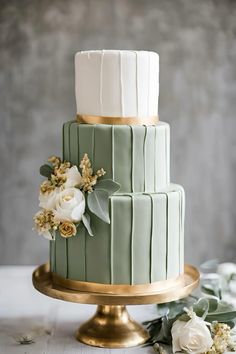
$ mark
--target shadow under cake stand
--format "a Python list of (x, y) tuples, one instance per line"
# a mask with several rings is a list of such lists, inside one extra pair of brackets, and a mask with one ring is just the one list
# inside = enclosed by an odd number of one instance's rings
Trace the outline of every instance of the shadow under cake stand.
[(189, 295), (198, 286), (200, 276), (198, 270), (194, 267), (190, 265), (185, 265), (185, 271), (182, 277), (182, 285), (180, 286), (172, 282), (169, 287), (165, 286), (157, 291), (151, 291), (147, 283), (147, 292), (144, 287), (140, 293), (134, 294), (126, 291), (133, 286), (127, 286), (126, 290), (118, 295), (110, 294), (106, 291), (108, 286), (104, 285), (104, 292), (99, 292), (72, 290), (60, 285), (56, 285), (53, 279), (48, 262), (34, 270), (32, 278), (34, 287), (40, 292), (50, 297), (66, 301), (85, 304), (97, 304), (97, 309), (95, 315), (89, 320), (80, 326), (76, 333), (76, 339), (88, 345), (107, 348), (120, 348), (131, 347), (143, 344), (148, 340), (149, 336), (147, 331), (139, 324), (133, 320), (127, 312), (126, 305), (159, 304), (181, 299)]

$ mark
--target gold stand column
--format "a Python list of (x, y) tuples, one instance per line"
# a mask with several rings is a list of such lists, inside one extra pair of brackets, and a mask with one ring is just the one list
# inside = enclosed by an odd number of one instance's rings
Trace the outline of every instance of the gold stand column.
[(107, 348), (120, 348), (131, 347), (145, 343), (149, 337), (148, 332), (140, 325), (133, 320), (128, 313), (125, 306), (117, 305), (99, 305), (94, 316), (79, 328), (76, 334), (76, 339), (88, 345)]

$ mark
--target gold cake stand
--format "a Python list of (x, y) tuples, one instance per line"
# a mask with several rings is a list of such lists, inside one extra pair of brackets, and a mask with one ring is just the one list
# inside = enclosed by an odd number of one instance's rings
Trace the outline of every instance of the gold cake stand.
[(97, 309), (95, 315), (85, 323), (80, 326), (76, 333), (76, 339), (88, 345), (107, 348), (121, 348), (137, 346), (146, 342), (149, 337), (148, 332), (139, 324), (133, 320), (127, 312), (126, 305), (157, 304), (164, 303), (180, 299), (187, 296), (198, 286), (200, 276), (198, 270), (194, 267), (190, 265), (185, 265), (185, 272), (183, 276), (183, 283), (181, 287), (177, 287), (173, 285), (168, 288), (154, 292), (144, 292), (134, 295), (127, 292), (123, 294), (117, 295), (99, 292), (95, 292), (72, 290), (59, 285), (54, 284), (52, 274), (50, 271), (49, 264), (44, 264), (37, 268), (33, 273), (32, 279), (34, 287), (40, 292), (50, 297), (66, 301), (85, 304), (97, 304)]

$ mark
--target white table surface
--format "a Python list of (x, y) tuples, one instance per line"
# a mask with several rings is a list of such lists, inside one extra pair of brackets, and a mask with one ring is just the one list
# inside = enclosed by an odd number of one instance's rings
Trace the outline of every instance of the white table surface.
[[(94, 314), (96, 307), (92, 305), (75, 304), (53, 299), (43, 295), (36, 291), (32, 285), (31, 278), (34, 267), (28, 266), (2, 266), (0, 269), (0, 354), (68, 354), (113, 353), (122, 354), (129, 353), (155, 353), (151, 347), (141, 348), (119, 349), (114, 350), (95, 348), (84, 345), (76, 341), (73, 335), (80, 324), (87, 320)], [(128, 306), (129, 312), (133, 318), (140, 322), (158, 317), (155, 305), (144, 305), (142, 306)], [(21, 345), (16, 343), (14, 337), (20, 334), (27, 333), (31, 331), (36, 335), (35, 343), (28, 345)], [(49, 330), (52, 334), (46, 334), (45, 329)]]

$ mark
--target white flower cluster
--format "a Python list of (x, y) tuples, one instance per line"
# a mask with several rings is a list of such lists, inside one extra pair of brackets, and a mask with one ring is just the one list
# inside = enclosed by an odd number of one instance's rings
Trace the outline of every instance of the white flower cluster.
[[(81, 182), (81, 175), (76, 165), (71, 167), (66, 169), (64, 175), (65, 181), (62, 185), (48, 191), (44, 193), (40, 190), (39, 199), (39, 206), (44, 210), (36, 214), (35, 218), (36, 228), (39, 233), (43, 236), (48, 239), (52, 239), (52, 234), (51, 230), (52, 226), (52, 223), (49, 222), (43, 225), (43, 223), (37, 223), (41, 216), (45, 214), (45, 211), (50, 211), (53, 216), (53, 223), (55, 229), (62, 223), (66, 223), (67, 228), (69, 223), (78, 223), (82, 220), (82, 216), (85, 211), (85, 199), (84, 195), (79, 188), (74, 188), (80, 186)], [(67, 236), (65, 232), (63, 235), (63, 228), (59, 227), (62, 236)], [(72, 237), (72, 234), (67, 235)], [(42, 228), (41, 224), (44, 226)], [(70, 229), (74, 232), (72, 228)], [(67, 234), (68, 232), (68, 228), (67, 229)]]

